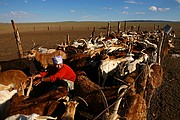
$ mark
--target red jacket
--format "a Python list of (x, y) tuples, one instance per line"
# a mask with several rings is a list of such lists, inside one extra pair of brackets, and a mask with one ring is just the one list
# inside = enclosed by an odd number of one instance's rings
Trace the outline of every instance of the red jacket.
[(42, 72), (40, 74), (42, 78), (48, 76), (50, 77), (51, 82), (54, 82), (58, 79), (63, 80), (64, 79), (69, 80), (74, 82), (76, 79), (76, 74), (74, 72), (68, 65), (64, 64), (63, 64), (62, 68), (59, 70), (54, 66), (49, 67), (49, 69), (47, 70), (48, 71)]

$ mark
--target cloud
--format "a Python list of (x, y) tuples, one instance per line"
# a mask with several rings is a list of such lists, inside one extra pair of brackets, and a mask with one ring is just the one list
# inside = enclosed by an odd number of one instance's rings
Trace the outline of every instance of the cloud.
[(44, 2), (47, 0), (40, 0)]
[(29, 16), (31, 15), (24, 11), (11, 11), (9, 15), (13, 17), (15, 17), (20, 18)]
[(127, 6), (125, 6), (124, 9), (129, 9), (129, 7)]
[(88, 19), (92, 17), (90, 15), (86, 15), (81, 18), (86, 19)]
[(34, 16), (24, 11), (11, 11), (11, 12), (3, 14), (0, 14), (0, 17), (3, 18), (25, 18)]
[(128, 14), (128, 12), (126, 11), (122, 11), (124, 12), (119, 12), (119, 14)]
[(167, 11), (171, 9), (169, 8), (158, 8), (158, 10), (164, 12), (162, 11)]
[(71, 13), (75, 13), (77, 11), (73, 10), (70, 10)]
[(159, 9), (155, 6), (150, 6), (148, 9), (152, 11), (157, 11)]
[(170, 10), (170, 8), (159, 8), (155, 6), (150, 6), (148, 9), (155, 12), (158, 11), (164, 12)]
[(135, 14), (147, 14), (144, 12), (135, 12)]
[(28, 1), (26, 0), (23, 2), (28, 3)]
[(180, 3), (180, 0), (174, 0), (179, 3)]
[(104, 10), (112, 10), (112, 8), (110, 7), (103, 7)]
[(134, 0), (128, 0), (124, 1), (125, 3), (134, 4), (144, 4), (144, 2), (137, 2)]

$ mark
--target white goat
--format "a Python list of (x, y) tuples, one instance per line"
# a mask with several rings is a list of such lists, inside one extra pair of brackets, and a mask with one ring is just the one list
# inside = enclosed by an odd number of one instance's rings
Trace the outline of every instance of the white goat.
[(28, 115), (18, 114), (10, 116), (4, 120), (56, 120), (57, 118), (58, 117), (53, 118), (55, 117), (47, 116), (41, 116), (37, 114), (33, 113), (35, 114)]
[[(101, 72), (102, 78), (103, 76), (103, 81), (102, 86), (104, 86), (107, 78), (108, 77), (108, 73), (113, 72), (111, 71), (115, 70), (116, 67), (122, 62), (126, 61), (131, 62), (129, 61), (133, 61), (135, 60), (131, 57), (133, 56), (129, 56), (127, 57), (119, 58), (111, 60), (101, 60), (100, 70)], [(98, 83), (100, 86), (100, 81)]]
[(9, 106), (9, 101), (14, 94), (17, 93), (17, 90), (10, 91), (8, 90), (1, 90), (0, 93), (0, 119), (4, 119), (4, 118), (6, 114), (8, 104)]

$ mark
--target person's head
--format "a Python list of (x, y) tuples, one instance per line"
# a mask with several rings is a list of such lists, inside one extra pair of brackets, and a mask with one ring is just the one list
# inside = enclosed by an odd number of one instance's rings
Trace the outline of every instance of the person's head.
[(62, 56), (55, 56), (51, 59), (53, 60), (53, 65), (57, 67), (55, 68), (61, 69), (63, 65), (63, 61)]

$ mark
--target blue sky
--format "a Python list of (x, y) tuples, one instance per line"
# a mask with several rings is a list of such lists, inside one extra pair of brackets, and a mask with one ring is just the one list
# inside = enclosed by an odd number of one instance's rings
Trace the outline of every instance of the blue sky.
[(9, 23), (12, 19), (16, 22), (22, 23), (27, 22), (51, 22), (72, 21), (114, 21), (137, 20), (161, 20), (180, 21), (180, 0), (0, 0), (0, 23)]

